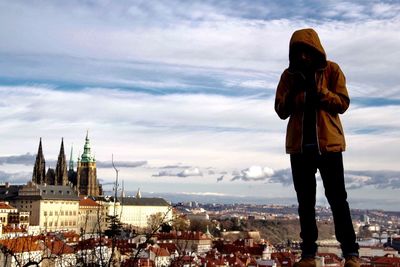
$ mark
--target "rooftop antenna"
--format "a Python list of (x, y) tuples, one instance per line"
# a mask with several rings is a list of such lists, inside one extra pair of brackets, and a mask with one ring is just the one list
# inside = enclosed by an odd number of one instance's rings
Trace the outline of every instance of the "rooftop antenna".
[(113, 158), (113, 153), (112, 156), (112, 165), (116, 173), (116, 177), (114, 189), (114, 216), (116, 216), (116, 206), (117, 194), (117, 190), (119, 185), (118, 184), (118, 175), (119, 171), (115, 166)]

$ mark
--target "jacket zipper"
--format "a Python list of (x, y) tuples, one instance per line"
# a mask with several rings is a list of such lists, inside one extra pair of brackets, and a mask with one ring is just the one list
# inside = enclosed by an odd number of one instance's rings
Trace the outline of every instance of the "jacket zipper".
[[(304, 110), (302, 113), (301, 134), (301, 138), (300, 153), (303, 154), (304, 150), (303, 152), (304, 135)], [(303, 96), (304, 105), (306, 102), (306, 96), (307, 94), (305, 89), (304, 91), (304, 98)], [(302, 74), (304, 73), (298, 72), (303, 79), (304, 80), (306, 80), (306, 77)]]
[[(315, 127), (316, 137), (317, 147), (319, 155), (321, 155), (320, 144), (319, 144), (318, 127), (318, 113), (316, 109), (315, 110), (315, 119), (316, 117), (315, 123)], [(316, 71), (314, 76), (315, 80), (315, 85), (317, 88), (318, 84), (317, 77), (317, 73)]]

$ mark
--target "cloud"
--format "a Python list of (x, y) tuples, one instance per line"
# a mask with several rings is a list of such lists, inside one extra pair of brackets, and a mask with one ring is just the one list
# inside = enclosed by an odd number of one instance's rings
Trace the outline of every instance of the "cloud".
[[(23, 165), (32, 166), (34, 165), (36, 159), (36, 155), (31, 154), (28, 152), (27, 154), (21, 155), (4, 156), (0, 157), (0, 165), (9, 164), (19, 164)], [(146, 165), (148, 161), (117, 161), (119, 162), (115, 162), (115, 166), (118, 168), (133, 168)], [(96, 161), (96, 166), (99, 168), (112, 168), (112, 164), (111, 161)], [(46, 160), (47, 167), (54, 166), (56, 166), (55, 165), (57, 161), (55, 160)]]
[[(179, 0), (142, 2), (120, 1), (110, 6), (107, 1), (87, 2), (78, 1), (56, 2), (44, 0), (33, 5), (20, 1), (0, 1), (0, 24), (13, 27), (0, 27), (0, 70), (0, 118), (2, 133), (0, 166), (9, 168), (9, 162), (26, 162), (27, 167), (35, 162), (23, 157), (26, 151), (36, 152), (38, 137), (43, 136), (46, 161), (53, 168), (58, 154), (60, 137), (64, 136), (67, 144), (83, 144), (84, 133), (88, 128), (93, 141), (92, 146), (99, 166), (109, 167), (110, 153), (116, 154), (127, 167), (143, 166), (144, 162), (135, 159), (146, 159), (151, 164), (161, 166), (159, 176), (186, 177), (185, 182), (198, 172), (183, 171), (197, 165), (204, 176), (214, 183), (222, 173), (208, 174), (205, 166), (243, 170), (233, 175), (237, 180), (270, 183), (291, 184), (291, 176), (284, 151), (285, 121), (279, 120), (274, 111), (274, 92), (281, 73), (288, 65), (288, 44), (292, 32), (298, 28), (313, 27), (319, 34), (329, 58), (339, 63), (346, 76), (352, 103), (349, 110), (342, 116), (347, 140), (346, 165), (353, 169), (397, 170), (400, 128), (399, 100), (400, 90), (398, 51), (400, 19), (400, 4), (393, 1), (290, 1), (290, 9), (279, 0), (265, 1), (227, 1), (205, 0), (183, 1)], [(270, 176), (260, 171), (258, 176), (248, 168), (260, 159), (268, 159), (267, 165), (274, 167), (274, 174)], [(363, 181), (353, 176), (352, 187), (358, 187), (365, 183), (376, 183), (377, 178)], [(186, 163), (180, 170), (174, 166), (179, 160)], [(224, 185), (229, 178), (227, 174), (218, 185)], [(22, 155), (12, 160), (7, 155)], [(133, 177), (142, 170), (136, 168)], [(141, 179), (150, 175), (150, 169)]]
[(14, 164), (29, 165), (33, 165), (35, 161), (36, 155), (33, 155), (28, 152), (29, 153), (27, 153), (23, 155), (3, 156), (0, 157), (0, 165), (9, 164)]
[(247, 182), (256, 181), (260, 181), (268, 183), (277, 183), (286, 186), (293, 184), (292, 179), (291, 169), (286, 169), (274, 170), (268, 167), (254, 166), (243, 170), (239, 172), (232, 172), (233, 178), (229, 181), (241, 180)]
[[(56, 84), (62, 88), (104, 87), (129, 89), (156, 94), (175, 93), (194, 93), (205, 92), (226, 95), (273, 94), (280, 73), (287, 65), (287, 48), (290, 35), (296, 28), (313, 27), (317, 29), (330, 58), (339, 62), (353, 88), (358, 87), (357, 91), (352, 90), (352, 96), (398, 98), (399, 82), (395, 70), (400, 67), (395, 55), (397, 50), (399, 21), (399, 4), (390, 1), (370, 2), (328, 1), (318, 5), (313, 1), (291, 2), (292, 9), (288, 10), (280, 1), (250, 3), (244, 0), (239, 3), (211, 1), (198, 1), (187, 3), (180, 1), (166, 4), (161, 1), (156, 1), (149, 4), (139, 4), (124, 2), (111, 6), (98, 3), (89, 6), (79, 2), (63, 4), (44, 1), (36, 6), (19, 3), (2, 3), (0, 17), (4, 25), (13, 25), (12, 33), (7, 27), (0, 28), (0, 36), (6, 37), (0, 47), (2, 78), (7, 82)], [(15, 16), (22, 18), (16, 23)]]
[(190, 195), (205, 196), (224, 196), (228, 195), (224, 193), (212, 192), (181, 192), (180, 194), (186, 195)]
[(177, 165), (169, 165), (165, 166), (159, 167), (156, 168), (163, 169), (170, 169), (185, 168), (190, 168), (190, 166), (187, 166), (179, 164)]
[(5, 182), (10, 182), (14, 184), (26, 183), (27, 181), (31, 180), (32, 176), (32, 172), (16, 172), (12, 173), (1, 171), (0, 172), (0, 181)]
[(239, 174), (235, 175), (234, 176), (231, 180), (232, 181), (238, 180), (249, 181), (255, 181), (266, 180), (272, 176), (273, 176), (274, 172), (271, 168), (267, 167), (256, 166), (252, 166), (248, 168), (241, 171), (240, 172)]
[[(118, 162), (114, 162), (114, 164), (117, 169), (120, 168), (134, 168), (146, 165), (147, 163), (147, 161), (116, 161)], [(112, 162), (110, 161), (96, 161), (96, 166), (99, 168), (112, 168)]]
[[(363, 170), (346, 170), (345, 175), (346, 187), (349, 189), (359, 189), (367, 187), (373, 187), (379, 189), (400, 189), (400, 171), (381, 170), (377, 171)], [(259, 166), (253, 166), (244, 170), (239, 173), (235, 173), (231, 181), (240, 180), (248, 182), (260, 181), (270, 183), (278, 183), (287, 186), (293, 184), (292, 179), (291, 168), (286, 169), (274, 170), (267, 167), (263, 168)], [(318, 172), (317, 179), (320, 179)]]
[(368, 186), (372, 186), (381, 189), (389, 188), (394, 189), (400, 189), (400, 171), (389, 171), (385, 170), (375, 171), (367, 171), (369, 170), (361, 171), (354, 171), (350, 170), (345, 172), (345, 179), (349, 189), (355, 189), (362, 188)]
[(274, 174), (269, 180), (270, 183), (279, 183), (286, 186), (294, 184), (293, 183), (291, 169), (281, 169), (275, 171)]
[(199, 176), (203, 176), (202, 172), (197, 168), (189, 168), (191, 169), (186, 169), (181, 172), (177, 174), (177, 176), (182, 177)]
[(200, 168), (194, 168), (190, 167), (192, 168), (187, 168), (183, 170), (175, 170), (159, 171), (157, 174), (153, 174), (154, 177), (161, 177), (165, 176), (176, 177), (181, 177), (183, 178), (197, 176), (203, 176), (203, 173), (198, 169)]

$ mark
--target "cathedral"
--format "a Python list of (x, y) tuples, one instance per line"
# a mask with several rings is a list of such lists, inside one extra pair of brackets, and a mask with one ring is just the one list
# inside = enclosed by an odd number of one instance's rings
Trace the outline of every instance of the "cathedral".
[(40, 185), (44, 184), (51, 185), (72, 185), (80, 195), (91, 196), (99, 196), (103, 194), (101, 184), (97, 181), (96, 161), (91, 153), (90, 142), (87, 134), (86, 136), (83, 154), (78, 159), (76, 172), (74, 169), (74, 164), (72, 152), (72, 147), (71, 150), (71, 154), (67, 172), (67, 163), (64, 148), (63, 138), (55, 169), (48, 168), (46, 172), (46, 166), (42, 146), (42, 140), (40, 139), (38, 151), (33, 171), (32, 182)]

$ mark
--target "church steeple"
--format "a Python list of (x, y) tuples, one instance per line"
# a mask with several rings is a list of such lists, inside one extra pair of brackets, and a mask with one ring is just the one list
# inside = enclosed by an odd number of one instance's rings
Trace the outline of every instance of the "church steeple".
[(32, 180), (33, 183), (40, 184), (44, 183), (46, 175), (45, 176), (46, 171), (45, 166), (45, 161), (42, 148), (42, 142), (40, 137), (40, 139), (39, 146), (33, 171)]
[(97, 179), (96, 162), (95, 158), (91, 153), (90, 141), (87, 132), (85, 142), (84, 151), (79, 159), (78, 157), (77, 168), (77, 183), (78, 189), (81, 195), (98, 196), (102, 194), (102, 189)]
[(90, 142), (88, 135), (88, 131), (86, 137), (85, 141), (84, 150), (84, 151), (81, 157), (81, 162), (95, 162), (95, 158), (91, 155), (91, 151)]
[(69, 171), (73, 171), (74, 170), (74, 166), (73, 153), (73, 146), (71, 146), (70, 158), (69, 163)]
[(55, 183), (58, 185), (66, 185), (68, 184), (67, 167), (66, 158), (64, 150), (64, 148), (63, 137), (62, 139), (60, 151), (57, 162), (55, 172)]

